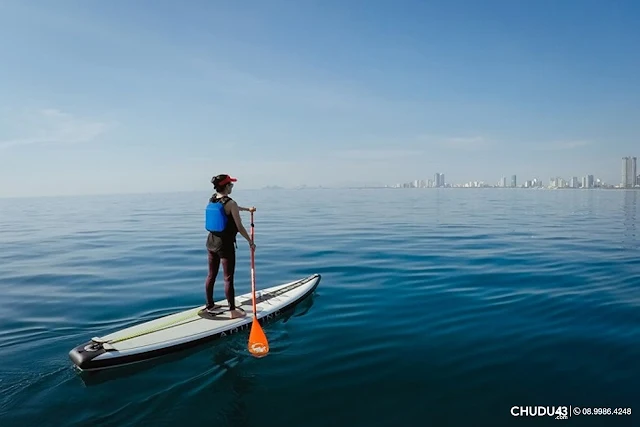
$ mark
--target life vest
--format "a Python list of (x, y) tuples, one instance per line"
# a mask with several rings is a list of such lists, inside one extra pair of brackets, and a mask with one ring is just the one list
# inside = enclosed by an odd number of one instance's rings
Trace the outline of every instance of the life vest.
[(227, 202), (232, 199), (225, 197), (220, 199), (211, 198), (205, 209), (205, 229), (210, 232), (219, 233), (225, 230), (228, 220), (224, 207)]

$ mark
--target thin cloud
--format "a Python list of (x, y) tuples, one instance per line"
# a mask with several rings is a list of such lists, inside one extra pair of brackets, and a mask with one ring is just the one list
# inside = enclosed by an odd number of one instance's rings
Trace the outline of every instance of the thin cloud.
[(423, 135), (413, 139), (400, 139), (392, 143), (386, 144), (390, 147), (394, 146), (399, 148), (381, 148), (377, 147), (373, 148), (350, 149), (340, 150), (332, 153), (332, 157), (343, 160), (356, 161), (382, 161), (412, 159), (422, 156), (433, 147), (446, 147), (458, 149), (473, 150), (485, 149), (491, 146), (493, 142), (481, 136), (465, 137), (448, 137)]
[(409, 158), (423, 154), (422, 150), (392, 149), (352, 149), (348, 150), (342, 150), (334, 153), (334, 157), (344, 160), (365, 161), (373, 161), (397, 159)]
[[(225, 66), (207, 59), (196, 58), (191, 60), (192, 65), (206, 77), (202, 83), (202, 87), (220, 93), (259, 102), (276, 103), (295, 108), (311, 108), (329, 111), (340, 111), (357, 112), (361, 114), (374, 113), (386, 113), (392, 109), (391, 102), (364, 89), (355, 87), (351, 84), (343, 82), (309, 77), (267, 77), (232, 66)], [(402, 108), (402, 105), (395, 105), (396, 108)]]
[(18, 146), (37, 144), (73, 144), (89, 142), (93, 140), (105, 132), (108, 127), (105, 123), (80, 118), (56, 109), (44, 109), (32, 112), (29, 111), (26, 122), (18, 132), (27, 134), (27, 136), (12, 139), (0, 140), (0, 149), (5, 149)]
[(536, 150), (549, 151), (570, 150), (585, 147), (591, 145), (591, 142), (586, 140), (574, 140), (570, 141), (559, 141), (543, 144), (535, 144), (534, 147)]
[(472, 137), (451, 137), (444, 140), (444, 145), (455, 148), (464, 149), (480, 149), (487, 148), (493, 144), (485, 138), (481, 136), (474, 136)]
[(425, 134), (418, 137), (417, 139), (421, 142), (433, 146), (463, 150), (481, 150), (490, 148), (494, 146), (496, 142), (480, 135), (470, 136), (446, 136)]
[[(168, 65), (166, 72), (177, 73), (175, 78), (181, 83), (185, 75), (189, 75), (189, 81), (195, 81), (200, 91), (214, 94), (212, 100), (220, 94), (252, 104), (260, 102), (271, 108), (278, 104), (292, 109), (307, 108), (332, 112), (344, 112), (385, 116), (393, 112), (412, 111), (421, 106), (409, 101), (398, 101), (382, 96), (357, 80), (353, 81), (322, 77), (312, 68), (305, 70), (300, 62), (286, 51), (277, 52), (230, 39), (210, 39), (210, 43), (204, 42), (186, 46), (177, 41), (167, 40), (142, 27), (136, 27), (134, 32), (127, 32), (126, 28), (115, 30), (95, 15), (76, 10), (62, 12), (59, 8), (40, 5), (36, 6), (19, 3), (19, 7), (40, 28), (52, 27), (65, 33), (71, 31), (80, 37), (89, 37), (111, 45), (114, 50), (121, 50), (135, 54), (149, 54), (149, 46), (153, 46), (151, 59), (174, 64), (180, 64), (178, 68)], [(270, 69), (269, 64), (278, 64), (277, 72), (269, 75), (257, 67), (233, 59), (240, 56), (258, 58), (257, 62)], [(133, 78), (154, 79), (153, 66), (147, 70), (142, 70), (137, 77), (134, 71), (128, 71)], [(207, 31), (201, 34), (203, 40), (212, 37)]]

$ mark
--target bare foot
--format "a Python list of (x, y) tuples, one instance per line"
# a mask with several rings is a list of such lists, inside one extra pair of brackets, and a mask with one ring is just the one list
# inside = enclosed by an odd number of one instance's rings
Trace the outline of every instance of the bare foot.
[(246, 316), (246, 313), (241, 309), (237, 308), (233, 310), (229, 310), (230, 316), (232, 319), (244, 317)]
[(223, 307), (219, 305), (215, 304), (213, 305), (204, 307), (206, 308), (203, 310), (211, 314), (220, 314), (221, 312)]

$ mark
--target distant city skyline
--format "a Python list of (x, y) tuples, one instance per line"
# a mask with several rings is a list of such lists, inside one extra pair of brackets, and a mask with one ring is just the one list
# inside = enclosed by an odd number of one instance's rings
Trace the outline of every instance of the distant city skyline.
[(434, 180), (428, 179), (416, 179), (410, 182), (396, 183), (392, 185), (386, 183), (385, 187), (402, 188), (437, 188), (442, 187), (465, 188), (491, 187), (514, 188), (635, 188), (640, 187), (640, 176), (637, 169), (637, 157), (633, 156), (622, 157), (622, 164), (621, 179), (619, 183), (614, 183), (608, 182), (592, 174), (588, 174), (581, 176), (571, 176), (568, 180), (560, 175), (553, 176), (549, 178), (546, 185), (544, 179), (538, 177), (525, 179), (518, 185), (517, 173), (510, 176), (510, 181), (507, 180), (507, 176), (503, 176), (494, 183), (482, 180), (475, 180), (463, 182), (446, 182), (444, 178), (444, 173), (436, 173)]

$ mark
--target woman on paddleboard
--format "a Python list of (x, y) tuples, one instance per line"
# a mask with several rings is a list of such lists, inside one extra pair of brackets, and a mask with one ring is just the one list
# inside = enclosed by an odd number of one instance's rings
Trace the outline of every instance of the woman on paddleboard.
[(205, 283), (206, 297), (206, 311), (212, 314), (218, 314), (222, 312), (220, 306), (214, 305), (213, 290), (216, 278), (221, 263), (223, 267), (226, 300), (228, 301), (231, 318), (245, 317), (245, 311), (235, 306), (235, 291), (234, 287), (236, 237), (238, 232), (246, 239), (252, 249), (255, 249), (255, 245), (243, 225), (240, 216), (240, 211), (254, 212), (256, 207), (249, 208), (241, 207), (229, 196), (237, 179), (225, 174), (214, 176), (211, 181), (216, 192), (210, 199), (206, 209), (205, 220), (205, 228), (209, 232), (206, 243), (208, 254), (208, 262), (209, 272)]

